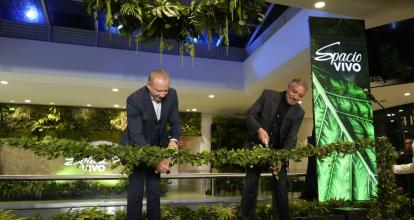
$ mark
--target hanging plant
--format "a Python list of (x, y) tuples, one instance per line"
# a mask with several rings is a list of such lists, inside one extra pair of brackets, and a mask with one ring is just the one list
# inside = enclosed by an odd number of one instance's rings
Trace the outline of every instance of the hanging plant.
[[(127, 36), (135, 37), (137, 50), (139, 42), (146, 44), (155, 42), (159, 42), (159, 49), (161, 56), (165, 48), (171, 50), (175, 45), (179, 46), (181, 56), (184, 56), (184, 47), (193, 60), (195, 56), (195, 50), (194, 43), (192, 39), (201, 37), (206, 33), (209, 47), (212, 41), (213, 32), (224, 38), (225, 45), (228, 48), (230, 44), (229, 35), (230, 32), (236, 35), (243, 36), (250, 33), (249, 25), (259, 25), (263, 20), (263, 9), (265, 5), (264, 0), (253, 1), (249, 0), (205, 0), (193, 1), (189, 4), (183, 4), (178, 1), (158, 0), (151, 1), (143, 0), (85, 0), (88, 4), (87, 11), (91, 14), (98, 15), (100, 11), (105, 11), (106, 28), (122, 26), (120, 33)], [(95, 15), (95, 20), (99, 17)]]

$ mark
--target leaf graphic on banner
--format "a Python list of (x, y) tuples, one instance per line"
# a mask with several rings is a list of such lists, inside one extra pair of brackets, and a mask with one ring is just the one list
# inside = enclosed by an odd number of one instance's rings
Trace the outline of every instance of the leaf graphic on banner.
[[(371, 104), (362, 88), (338, 79), (324, 77), (319, 68), (313, 66), (314, 102), (314, 108), (316, 143), (318, 146), (339, 141), (352, 141), (368, 137), (373, 138), (372, 112), (370, 106)], [(319, 200), (324, 201), (333, 198), (354, 199), (358, 200), (371, 199), (376, 189), (377, 181), (376, 177), (375, 154), (370, 148), (364, 151), (358, 151), (352, 154), (343, 155), (336, 153), (318, 160), (318, 180)]]

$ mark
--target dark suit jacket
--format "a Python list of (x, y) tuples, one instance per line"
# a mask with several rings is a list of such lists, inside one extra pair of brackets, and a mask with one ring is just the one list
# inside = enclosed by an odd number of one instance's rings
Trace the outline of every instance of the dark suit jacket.
[(148, 88), (144, 86), (130, 95), (127, 99), (127, 118), (128, 122), (126, 130), (121, 139), (120, 144), (126, 144), (131, 143), (141, 147), (149, 145), (153, 142), (154, 127), (159, 123), (160, 127), (160, 146), (164, 147), (168, 146), (169, 139), (167, 131), (167, 122), (171, 125), (172, 129), (171, 133), (171, 137), (179, 141), (180, 133), (180, 121), (178, 107), (178, 100), (176, 91), (169, 87), (168, 93), (162, 102), (161, 115), (159, 122), (157, 120), (156, 114), (153, 106)]
[[(248, 109), (247, 114), (247, 126), (249, 130), (249, 134), (254, 144), (261, 144), (258, 138), (257, 131), (260, 127), (261, 128), (265, 129), (270, 136), (270, 131), (272, 120), (275, 115), (279, 105), (283, 98), (285, 98), (282, 93), (276, 91), (268, 90), (264, 90), (261, 95), (253, 105)], [(279, 140), (280, 146), (275, 146), (279, 149), (292, 149), (296, 146), (297, 136), (298, 131), (304, 116), (304, 111), (299, 104), (290, 107), (283, 120), (280, 129)]]

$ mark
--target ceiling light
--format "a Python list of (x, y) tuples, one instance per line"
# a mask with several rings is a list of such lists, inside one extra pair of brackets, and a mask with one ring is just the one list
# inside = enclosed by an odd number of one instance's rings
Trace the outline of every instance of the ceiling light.
[(14, 100), (9, 101), (12, 103), (14, 103)]
[(115, 104), (113, 105), (115, 108), (119, 108), (119, 104)]
[(53, 101), (52, 103), (51, 101), (50, 105), (54, 105)]
[(93, 106), (90, 104), (85, 105), (88, 107), (89, 107)]
[(211, 94), (207, 97), (211, 98), (209, 99), (213, 99), (215, 96)]
[(39, 16), (39, 12), (38, 12), (37, 8), (33, 7), (30, 7), (25, 13), (26, 18), (27, 18), (32, 21), (36, 21), (37, 20)]
[(189, 110), (191, 109), (186, 109), (187, 112), (191, 111)]
[(0, 81), (1, 84), (6, 85), (9, 83), (6, 81)]
[(391, 114), (388, 113), (387, 116), (390, 117), (391, 117)]
[(196, 108), (192, 108), (191, 111), (196, 112), (198, 110)]
[(317, 2), (314, 4), (314, 7), (319, 9), (324, 7), (326, 4), (325, 2), (321, 1)]
[(117, 88), (113, 88), (112, 91), (114, 92), (118, 92), (120, 90)]
[(403, 112), (403, 109), (399, 109), (399, 112)]
[(31, 100), (25, 99), (27, 100), (24, 100), (25, 103), (31, 103)]
[(408, 96), (412, 95), (408, 92), (404, 93), (404, 96)]
[(302, 101), (298, 101), (298, 104), (302, 104)]
[(393, 121), (395, 120), (390, 120), (391, 123), (395, 122)]

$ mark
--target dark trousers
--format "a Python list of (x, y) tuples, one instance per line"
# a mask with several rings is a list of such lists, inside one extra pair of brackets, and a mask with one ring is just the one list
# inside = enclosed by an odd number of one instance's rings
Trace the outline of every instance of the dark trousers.
[(144, 181), (146, 184), (146, 190), (147, 206), (148, 220), (161, 220), (160, 207), (160, 174), (156, 174), (154, 167), (149, 167), (143, 166), (134, 168), (133, 173), (129, 177), (128, 191), (127, 200), (127, 214), (128, 220), (142, 220), (142, 205), (143, 201)]
[[(257, 198), (259, 182), (260, 175), (262, 169), (254, 167), (255, 168), (246, 168), (246, 176), (242, 195), (241, 206), (241, 220), (254, 220), (257, 202)], [(288, 211), (288, 196), (287, 173), (287, 168), (282, 168), (278, 176), (278, 180), (272, 175), (272, 198), (273, 218), (276, 220), (284, 220), (289, 218)]]

